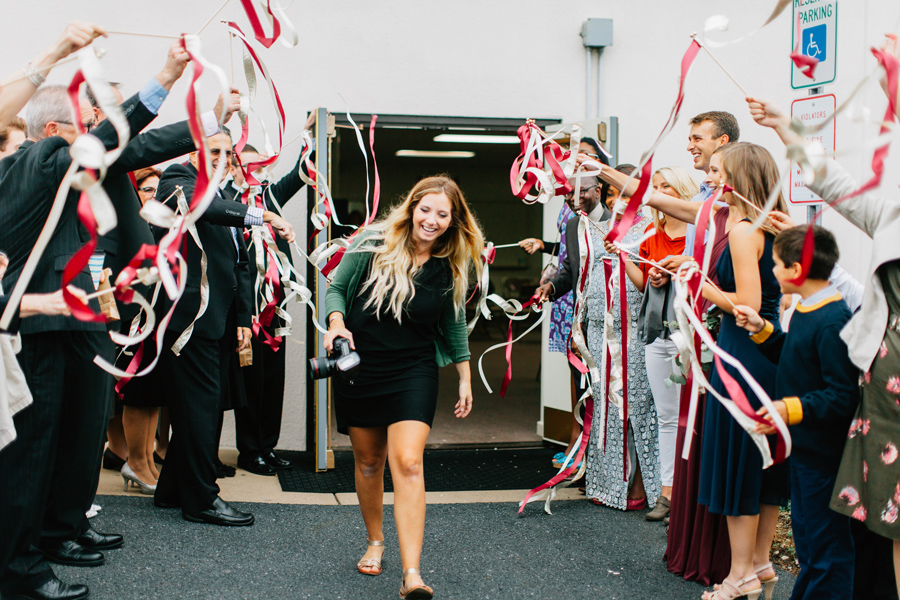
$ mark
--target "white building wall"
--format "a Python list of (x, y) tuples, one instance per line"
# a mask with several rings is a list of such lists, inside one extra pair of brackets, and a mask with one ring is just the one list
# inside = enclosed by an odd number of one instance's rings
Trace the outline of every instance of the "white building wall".
[[(603, 53), (602, 102), (606, 114), (620, 117), (620, 160), (636, 163), (661, 130), (675, 96), (681, 56), (690, 42), (689, 33), (701, 30), (706, 17), (723, 13), (731, 18), (731, 35), (740, 36), (763, 23), (775, 2), (633, 0), (627, 3), (602, 0), (512, 0), (436, 2), (418, 0), (317, 2), (282, 0), (302, 39), (298, 48), (288, 49), (278, 44), (259, 53), (275, 78), (287, 111), (287, 141), (299, 131), (309, 110), (320, 105), (339, 111), (485, 117), (551, 117), (571, 121), (585, 118), (585, 54), (579, 33), (585, 18), (613, 18), (615, 44)], [(199, 29), (222, 4), (221, 0), (134, 2), (118, 0), (43, 0), (9, 5), (2, 45), (7, 73), (38, 52), (74, 17), (101, 23), (110, 30), (172, 35)], [(688, 118), (705, 110), (729, 110), (739, 118), (743, 140), (762, 143), (781, 161), (785, 153), (773, 133), (753, 125), (739, 89), (702, 53), (690, 74), (681, 122), (659, 149), (654, 164), (692, 167), (685, 145)], [(762, 32), (743, 42), (714, 52), (749, 92), (778, 102), (783, 108), (807, 93), (790, 88), (791, 11)], [(900, 8), (894, 0), (843, 0), (839, 7), (837, 81), (824, 89), (842, 102), (863, 74), (871, 71), (875, 64), (866, 48), (880, 44), (882, 31), (896, 24)], [(113, 35), (97, 44), (108, 51), (102, 62), (110, 79), (124, 83), (126, 93), (137, 90), (162, 64), (168, 39)], [(288, 341), (288, 388), (282, 446), (301, 449), (305, 443), (305, 352), (303, 346)], [(204, 55), (232, 73), (228, 39), (220, 19), (235, 20), (250, 34), (238, 1), (232, 0), (203, 33)], [(865, 273), (870, 243), (833, 213), (825, 215), (825, 224), (836, 231), (844, 254), (842, 262), (852, 274)], [(875, 135), (875, 126), (852, 123), (842, 117), (837, 124), (838, 149), (854, 148)], [(184, 118), (185, 78), (177, 84), (157, 120), (161, 124)], [(555, 365), (545, 355), (544, 395), (555, 395), (566, 376), (561, 358)], [(840, 161), (862, 180), (868, 177), (869, 155), (856, 154)], [(881, 91), (873, 84), (858, 101), (880, 115), (886, 105)], [(900, 175), (890, 158), (882, 190), (894, 195)], [(262, 84), (256, 105), (274, 133), (273, 115)], [(66, 64), (51, 75), (51, 82), (67, 83), (75, 67)], [(280, 176), (293, 164), (298, 148), (293, 145), (275, 171)], [(296, 224), (306, 223), (301, 199), (286, 211)], [(545, 237), (552, 237), (558, 206), (545, 211)], [(216, 92), (211, 80), (205, 81), (203, 100), (211, 107)], [(298, 325), (306, 319), (303, 310), (295, 306), (292, 312)], [(805, 209), (793, 210), (796, 219), (805, 220)], [(261, 142), (255, 123), (251, 143)], [(301, 324), (295, 339), (302, 341), (305, 335)], [(237, 62), (238, 86), (245, 89)], [(542, 210), (522, 205), (521, 210)]]

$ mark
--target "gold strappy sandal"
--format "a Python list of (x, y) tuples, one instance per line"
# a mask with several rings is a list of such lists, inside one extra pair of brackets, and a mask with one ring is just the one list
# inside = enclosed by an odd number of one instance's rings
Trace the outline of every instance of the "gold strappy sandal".
[(407, 574), (420, 574), (419, 570), (414, 568), (409, 568), (404, 571), (402, 576), (399, 596), (401, 600), (431, 600), (433, 597), (433, 589), (425, 584), (414, 586), (408, 589), (406, 587), (405, 578)]
[[(357, 568), (359, 572), (365, 575), (374, 576), (380, 575), (383, 571), (383, 555), (381, 559), (372, 558), (362, 559), (357, 563)], [(367, 538), (367, 545), (370, 547), (384, 546), (384, 540), (371, 540)], [(367, 571), (362, 569), (369, 569)]]
[(770, 568), (775, 572), (774, 565), (770, 562), (756, 570), (755, 572), (763, 587), (765, 600), (771, 600), (774, 592), (774, 586), (780, 580), (776, 573), (773, 577), (766, 579), (762, 579), (759, 574)]
[(763, 591), (763, 587), (759, 587), (749, 590), (741, 590), (742, 586), (755, 580), (758, 581), (756, 573), (737, 582), (733, 582), (726, 580), (712, 592), (705, 592), (702, 597), (702, 600), (734, 600), (740, 598), (746, 598), (750, 600), (757, 600)]

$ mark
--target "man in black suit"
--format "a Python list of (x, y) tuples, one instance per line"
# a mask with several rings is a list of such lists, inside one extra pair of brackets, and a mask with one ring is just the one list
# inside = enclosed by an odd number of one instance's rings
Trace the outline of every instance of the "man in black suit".
[[(105, 177), (103, 185), (117, 212), (117, 226), (99, 238), (95, 253), (104, 255), (103, 267), (111, 269), (113, 281), (144, 244), (152, 245), (156, 243), (149, 224), (139, 215), (142, 204), (128, 173)], [(134, 170), (159, 164), (187, 154), (195, 147), (187, 120), (143, 132), (129, 142), (120, 158)], [(66, 523), (49, 505), (45, 515), (41, 547), (50, 547), (68, 534), (73, 540), (80, 529), (78, 538), (82, 546), (98, 551), (121, 547), (121, 536), (103, 536), (94, 531), (83, 515), (78, 526)], [(201, 121), (206, 135), (213, 135), (219, 131), (218, 115), (222, 115), (223, 122), (227, 122), (240, 107), (240, 95), (235, 90), (227, 99), (220, 97), (214, 109), (201, 115)], [(107, 119), (90, 87), (86, 87), (81, 106), (83, 125), (89, 131)], [(111, 328), (127, 335), (132, 321), (139, 311), (138, 304), (118, 305), (120, 321), (107, 324)], [(133, 289), (149, 300), (153, 289), (136, 284)], [(110, 382), (107, 398), (111, 405), (114, 385)], [(101, 464), (98, 460), (94, 480), (98, 483)], [(125, 100), (115, 86), (114, 91), (120, 104)], [(86, 503), (86, 510), (93, 503), (95, 492)], [(113, 361), (112, 352), (107, 352), (106, 360)], [(111, 341), (106, 341), (107, 350), (112, 350)], [(83, 239), (87, 242), (87, 233), (82, 228)], [(97, 454), (103, 452), (102, 442)], [(51, 498), (57, 496), (51, 488)], [(69, 561), (62, 564), (73, 564)]]
[[(291, 468), (291, 462), (280, 458), (274, 451), (279, 439), (283, 408), (285, 376), (285, 349), (273, 350), (271, 346), (262, 343), (262, 333), (260, 338), (254, 337), (251, 342), (253, 362), (242, 370), (247, 406), (235, 410), (236, 442), (239, 451), (238, 466), (255, 474), (273, 476), (276, 469)], [(274, 184), (259, 179), (263, 185), (250, 187), (244, 180), (243, 174), (235, 167), (235, 180), (222, 191), (225, 196), (257, 206), (257, 197), (265, 209), (276, 210), (271, 204), (273, 198), (282, 207), (294, 197), (304, 184), (299, 174), (302, 165), (299, 157), (297, 163), (291, 171)], [(243, 165), (261, 162), (266, 159), (253, 146), (246, 145), (240, 156)], [(273, 338), (277, 329), (285, 326), (284, 320), (276, 315), (269, 326), (263, 328)], [(282, 252), (291, 260), (290, 244), (284, 238), (276, 237), (275, 242), (278, 250)], [(275, 300), (279, 305), (285, 297), (284, 288), (279, 288), (280, 292)], [(257, 301), (261, 310), (267, 303), (261, 294)], [(251, 240), (249, 251), (251, 258), (256, 254)], [(265, 254), (265, 264), (268, 269), (270, 256)], [(258, 178), (265, 176), (261, 171), (253, 174)], [(255, 277), (255, 266), (251, 266), (251, 271)], [(242, 194), (247, 196), (242, 200)]]
[[(559, 298), (571, 291), (577, 283), (580, 271), (580, 249), (578, 235), (578, 226), (581, 212), (585, 213), (592, 221), (597, 222), (608, 219), (611, 213), (604, 204), (604, 194), (606, 190), (597, 177), (583, 177), (581, 181), (580, 198), (576, 201), (573, 193), (566, 195), (566, 202), (576, 214), (567, 222), (565, 231), (566, 249), (567, 253), (565, 259), (559, 266), (559, 271), (555, 277), (535, 290), (535, 294), (543, 301)], [(575, 183), (573, 179), (571, 183), (574, 189)]]
[[(188, 273), (185, 291), (176, 308), (165, 336), (165, 349), (160, 361), (172, 425), (173, 434), (155, 494), (155, 505), (166, 508), (180, 507), (185, 520), (220, 525), (246, 526), (254, 522), (254, 515), (234, 509), (219, 497), (216, 482), (217, 433), (223, 387), (223, 368), (227, 369), (228, 353), (250, 346), (252, 300), (247, 253), (241, 232), (244, 227), (270, 223), (280, 236), (292, 241), (294, 237), (292, 226), (274, 213), (246, 206), (217, 196), (196, 225), (197, 234), (207, 257), (208, 304), (202, 315), (197, 318), (201, 303), (201, 250), (190, 235), (186, 235)], [(175, 209), (178, 200), (168, 197), (180, 186), (188, 202), (193, 194), (197, 179), (198, 154), (192, 152), (189, 164), (170, 165), (159, 182), (157, 195)], [(213, 167), (221, 160), (230, 162), (232, 154), (231, 138), (221, 133), (206, 139)], [(193, 329), (189, 340), (176, 356), (170, 349), (177, 339), (192, 323)], [(165, 313), (171, 304), (163, 294), (158, 312)], [(226, 326), (231, 319), (236, 320), (236, 344), (234, 330)], [(159, 238), (165, 232), (154, 231)]]
[[(107, 375), (92, 363), (95, 355), (103, 352), (108, 337), (103, 323), (88, 323), (61, 316), (36, 316), (21, 323), (22, 349), (18, 358), (35, 401), (32, 406), (16, 415), (15, 424), (20, 439), (0, 456), (0, 514), (4, 515), (0, 535), (0, 549), (12, 557), (0, 575), (0, 591), (5, 597), (73, 600), (88, 597), (87, 586), (63, 584), (54, 574), (44, 554), (35, 547), (48, 502), (67, 523), (82, 523), (85, 499), (93, 495), (95, 464), (105, 427)], [(66, 91), (63, 85), (41, 89), (30, 101), (27, 113), (29, 140), (13, 155), (0, 162), (0, 243), (9, 254), (10, 264), (4, 283), (12, 290), (42, 228), (60, 184), (72, 161), (68, 148), (77, 135)], [(59, 289), (62, 269), (84, 241), (76, 210), (80, 193), (70, 191), (60, 221), (26, 290), (31, 293), (48, 293)], [(151, 122), (175, 81), (181, 76), (189, 58), (177, 42), (171, 46), (164, 69), (142, 91), (122, 104), (132, 138)], [(86, 550), (72, 539), (62, 539), (57, 547), (44, 548), (58, 560), (103, 563), (103, 554)], [(108, 150), (118, 145), (117, 133), (109, 121), (92, 132)], [(129, 172), (135, 166), (121, 159), (107, 170), (110, 177)], [(72, 285), (84, 289), (94, 289), (87, 268), (77, 275)], [(51, 499), (51, 478), (56, 491)], [(96, 301), (90, 302), (93, 310), (99, 309)]]

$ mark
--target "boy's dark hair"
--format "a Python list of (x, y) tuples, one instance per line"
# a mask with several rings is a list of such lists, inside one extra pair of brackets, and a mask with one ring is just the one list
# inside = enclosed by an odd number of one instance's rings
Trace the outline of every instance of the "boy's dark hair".
[[(838, 246), (834, 235), (823, 227), (812, 224), (814, 244), (814, 253), (812, 263), (807, 278), (817, 280), (828, 280), (834, 267), (840, 256)], [(804, 244), (808, 229), (811, 225), (803, 225), (788, 229), (780, 233), (774, 240), (774, 250), (778, 255), (783, 264), (788, 267), (796, 263), (801, 263)]]
[(740, 131), (738, 123), (735, 117), (730, 113), (722, 111), (710, 111), (696, 115), (690, 122), (691, 125), (699, 125), (706, 121), (712, 122), (715, 127), (713, 137), (718, 138), (723, 135), (727, 135), (730, 143), (739, 141)]

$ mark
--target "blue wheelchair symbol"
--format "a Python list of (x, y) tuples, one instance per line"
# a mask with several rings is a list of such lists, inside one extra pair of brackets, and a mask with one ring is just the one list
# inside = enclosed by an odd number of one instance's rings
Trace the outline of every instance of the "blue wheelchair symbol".
[(818, 59), (821, 62), (825, 61), (827, 57), (826, 48), (827, 50), (827, 24), (823, 24), (803, 30), (802, 35), (802, 53), (807, 56)]

